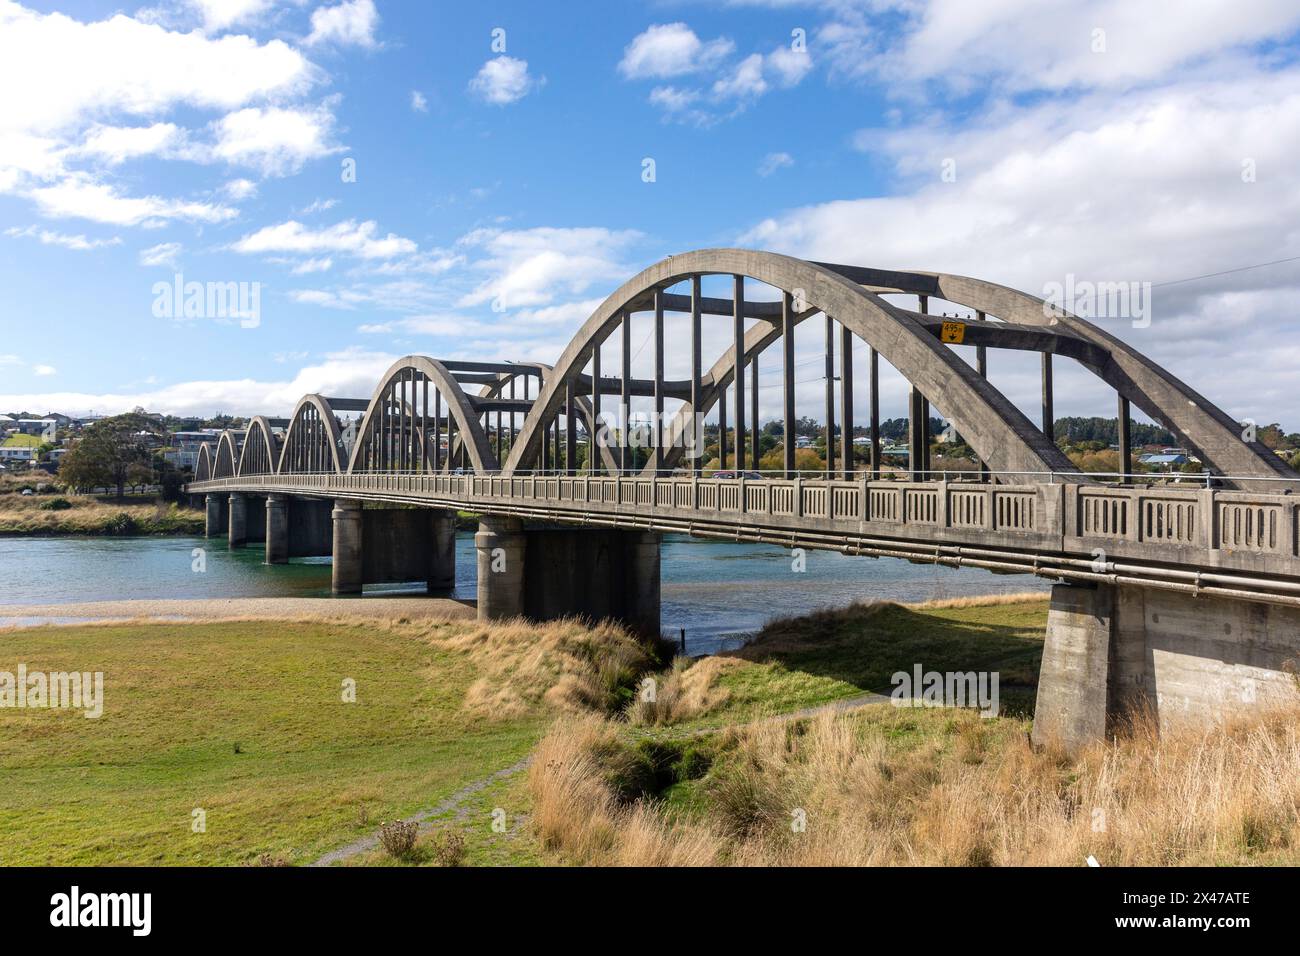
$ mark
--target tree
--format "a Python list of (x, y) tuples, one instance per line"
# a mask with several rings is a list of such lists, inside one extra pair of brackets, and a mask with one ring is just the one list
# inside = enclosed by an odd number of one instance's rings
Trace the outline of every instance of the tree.
[(160, 437), (158, 423), (142, 414), (134, 412), (100, 420), (87, 427), (65, 457), (61, 467), (62, 479), (75, 487), (116, 486), (117, 497), (122, 497), (134, 465), (141, 465), (151, 473), (146, 482), (152, 477), (150, 437)]

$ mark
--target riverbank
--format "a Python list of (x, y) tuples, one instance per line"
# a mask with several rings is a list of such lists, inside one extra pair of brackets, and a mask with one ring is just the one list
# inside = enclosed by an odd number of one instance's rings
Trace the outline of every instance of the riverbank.
[[(557, 864), (1079, 864), (1091, 854), (1104, 864), (1300, 863), (1300, 744), (1295, 716), (1252, 718), (1221, 733), (1159, 739), (1149, 730), (1074, 758), (1027, 745), (1047, 605), (1041, 595), (920, 605), (868, 604), (775, 621), (739, 653), (671, 663), (616, 629), (571, 623), (478, 625), (463, 606), (411, 597), (301, 603), (253, 602), (253, 613), (286, 613), (286, 618), (23, 628), (0, 633), (0, 669), (103, 671), (103, 716), (90, 721), (74, 711), (0, 709), (0, 734), (14, 743), (1, 757), (0, 825), (23, 836), (0, 847), (1, 863), (512, 865)], [(919, 664), (927, 670), (989, 670), (1002, 676), (1003, 705), (995, 718), (960, 709), (891, 707), (891, 675)], [(379, 824), (409, 819), (405, 834), (390, 826), (386, 849)]]
[(250, 598), (126, 600), (49, 604), (0, 605), (0, 628), (48, 623), (117, 622), (259, 621), (274, 620), (325, 623), (358, 621), (383, 622), (473, 620), (476, 612), (472, 603), (432, 597), (392, 597), (371, 595), (361, 598), (256, 597)]
[(48, 537), (53, 536), (174, 536), (203, 534), (205, 517), (202, 510), (141, 497), (118, 499), (76, 495), (11, 493), (0, 495), (0, 536)]

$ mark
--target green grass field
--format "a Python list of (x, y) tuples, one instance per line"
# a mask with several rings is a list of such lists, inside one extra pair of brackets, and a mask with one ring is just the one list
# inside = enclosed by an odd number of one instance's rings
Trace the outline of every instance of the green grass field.
[[(0, 768), (6, 784), (0, 797), (0, 864), (254, 864), (263, 859), (301, 864), (376, 831), (379, 823), (431, 807), (527, 756), (556, 714), (541, 708), (522, 717), (492, 721), (463, 708), (467, 690), (481, 672), (474, 653), (438, 649), (409, 628), (268, 622), (40, 627), (0, 633), (0, 669), (104, 671), (104, 716), (92, 721), (73, 711), (0, 709)], [(1032, 677), (1041, 648), (1045, 601), (923, 610), (894, 607), (872, 612), (859, 608), (776, 624), (716, 681), (728, 696), (718, 706), (669, 727), (626, 728), (630, 738), (682, 737), (889, 687), (889, 674), (919, 661), (929, 669), (995, 669)], [(467, 865), (552, 863), (529, 826), (531, 799), (523, 772), (491, 782), (431, 821), (438, 828), (455, 828), (466, 836)], [(352, 865), (394, 863), (379, 849), (345, 860)], [(356, 704), (340, 700), (344, 678), (356, 680)], [(206, 810), (206, 833), (191, 832), (193, 810)], [(495, 811), (504, 812), (505, 832), (492, 829)], [(430, 863), (428, 855), (417, 851), (410, 863)]]
[[(256, 862), (263, 853), (298, 864), (374, 829), (378, 822), (420, 809), (473, 780), (524, 756), (543, 728), (538, 718), (496, 724), (463, 715), (459, 705), (475, 671), (464, 655), (436, 651), (421, 642), (378, 628), (282, 623), (207, 624), (44, 628), (3, 634), (2, 669), (104, 671), (104, 716), (93, 721), (74, 711), (0, 709), (0, 764), (6, 784), (0, 797), (0, 864), (235, 864)], [(191, 832), (192, 811), (206, 810), (206, 833)], [(356, 703), (341, 701), (343, 679), (356, 680)]]

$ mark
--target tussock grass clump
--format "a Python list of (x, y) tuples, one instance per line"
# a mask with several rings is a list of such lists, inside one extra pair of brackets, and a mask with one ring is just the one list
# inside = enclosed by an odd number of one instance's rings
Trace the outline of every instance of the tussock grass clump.
[(628, 747), (619, 748), (614, 726), (598, 720), (554, 729), (542, 744), (530, 778), (539, 830), (548, 847), (579, 862), (648, 865), (665, 861), (751, 865), (1081, 865), (1090, 854), (1106, 865), (1294, 864), (1300, 861), (1300, 711), (1260, 712), (1212, 730), (1175, 730), (1160, 736), (1150, 722), (1140, 720), (1127, 736), (1070, 757), (1056, 747), (1032, 748), (1021, 721), (880, 706), (846, 714), (826, 713), (798, 721), (770, 720), (720, 734), (710, 768), (693, 786), (692, 813), (682, 815), (654, 795), (628, 799), (611, 784), (611, 767), (626, 767)]
[(631, 701), (638, 679), (658, 665), (653, 648), (609, 621), (593, 624), (575, 618), (539, 624), (522, 621), (494, 622), (489, 626), (436, 627), (427, 637), (437, 647), (469, 654), (480, 674), (467, 690), (464, 707), (471, 712), (492, 719), (514, 718), (535, 712), (544, 705), (569, 713), (592, 711), (604, 714), (617, 713)]
[(625, 715), (633, 725), (650, 726), (671, 724), (705, 715), (725, 703), (730, 698), (730, 691), (717, 685), (718, 678), (727, 671), (744, 665), (738, 659), (722, 657), (707, 657), (694, 660), (680, 657), (674, 659), (671, 669), (665, 674), (649, 679), (655, 682), (648, 687), (642, 684)]
[(457, 867), (462, 866), (467, 855), (466, 839), (463, 833), (458, 830), (440, 830), (434, 832), (430, 837), (428, 843), (429, 851), (436, 866), (444, 867)]

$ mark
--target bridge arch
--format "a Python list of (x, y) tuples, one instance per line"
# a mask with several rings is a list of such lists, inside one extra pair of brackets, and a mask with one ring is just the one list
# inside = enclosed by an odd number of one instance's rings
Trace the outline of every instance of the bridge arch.
[(212, 445), (208, 442), (202, 442), (197, 454), (193, 480), (197, 482), (210, 480), (213, 476), (213, 458)]
[(461, 385), (442, 363), (425, 356), (409, 355), (398, 360), (388, 369), (375, 390), (359, 427), (348, 467), (350, 473), (381, 470), (439, 470), (439, 466), (449, 464), (438, 460), (440, 422), (444, 413), (448, 416), (449, 454), (456, 437), (461, 437), (465, 454), (474, 472), (483, 473), (497, 470), (498, 464), (476, 410)]
[(260, 415), (254, 417), (249, 423), (238, 459), (237, 476), (273, 474), (276, 472), (280, 458), (278, 438), (268, 420)]
[(1013, 325), (1036, 327), (1051, 326), (1098, 347), (1100, 361), (1077, 356), (1078, 362), (1176, 436), (1219, 474), (1263, 478), (1296, 478), (1300, 476), (1261, 442), (1242, 439), (1242, 425), (1184, 382), (1116, 336), (1086, 320), (1030, 294), (985, 280), (952, 274), (871, 269), (827, 263), (815, 264), (859, 283), (870, 290), (934, 296)]
[(277, 471), (282, 474), (320, 472), (342, 473), (346, 470), (347, 456), (337, 415), (328, 400), (319, 394), (308, 394), (300, 400), (294, 410), (283, 440)]
[(216, 479), (223, 478), (235, 477), (237, 473), (237, 464), (239, 460), (239, 453), (243, 440), (243, 434), (226, 428), (219, 436), (213, 466), (212, 478)]
[[(906, 312), (829, 268), (775, 253), (728, 249), (710, 249), (674, 256), (653, 265), (612, 293), (585, 323), (560, 358), (505, 465), (507, 473), (523, 467), (537, 458), (542, 438), (563, 401), (565, 384), (579, 376), (594, 348), (610, 336), (630, 312), (644, 310), (648, 298), (682, 281), (705, 275), (730, 275), (754, 279), (786, 293), (787, 304), (797, 289), (802, 303), (801, 318), (824, 311), (877, 351), (925, 395), (940, 397), (945, 413), (984, 462), (993, 470), (1028, 473), (1070, 471), (1074, 468), (1064, 454), (1003, 395)], [(734, 373), (734, 345), (714, 367), (713, 388), (702, 392), (698, 414), (706, 413)], [(749, 360), (751, 347), (761, 349), (782, 335), (780, 328), (759, 324), (747, 332), (742, 362)]]

